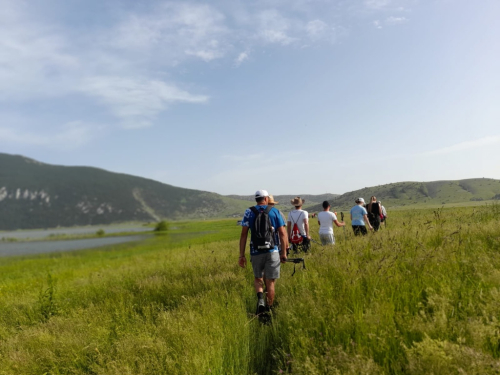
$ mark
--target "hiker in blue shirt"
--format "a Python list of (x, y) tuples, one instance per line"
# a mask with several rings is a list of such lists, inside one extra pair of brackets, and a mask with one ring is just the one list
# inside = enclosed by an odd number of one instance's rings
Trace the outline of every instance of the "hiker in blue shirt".
[[(249, 229), (251, 234), (250, 249), (250, 253), (254, 276), (254, 287), (257, 294), (258, 301), (257, 306), (257, 314), (259, 315), (264, 313), (273, 306), (275, 294), (275, 282), (280, 276), (280, 262), (285, 263), (287, 258), (286, 251), (288, 244), (285, 227), (286, 224), (277, 209), (270, 205), (268, 210), (269, 196), (267, 190), (258, 190), (255, 195), (257, 205), (246, 210), (242, 222), (242, 229), (239, 246), (240, 250), (240, 254), (238, 263), (241, 268), (246, 267), (247, 261), (245, 254), (245, 250)], [(272, 232), (269, 238), (274, 239), (264, 245), (257, 245), (257, 231), (255, 222), (257, 217), (256, 212), (267, 212), (270, 223)], [(275, 244), (274, 237), (274, 232), (278, 232), (280, 243), (280, 248)], [(264, 281), (266, 286), (267, 296), (267, 308), (263, 291)]]
[(358, 198), (355, 202), (357, 205), (352, 208), (350, 212), (351, 218), (352, 227), (355, 235), (361, 235), (359, 234), (365, 235), (367, 234), (367, 230), (365, 226), (365, 222), (368, 225), (370, 230), (374, 230), (373, 229), (368, 219), (367, 215), (367, 211), (364, 207), (365, 202), (363, 198)]

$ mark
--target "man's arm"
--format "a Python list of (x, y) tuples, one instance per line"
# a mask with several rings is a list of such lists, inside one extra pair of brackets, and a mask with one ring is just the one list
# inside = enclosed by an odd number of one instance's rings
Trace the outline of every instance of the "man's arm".
[(286, 251), (287, 253), (288, 244), (288, 240), (286, 231), (284, 226), (278, 228), (278, 232), (280, 240), (281, 249), (280, 254), (280, 258), (282, 263), (285, 263), (287, 258)]
[(243, 226), (242, 229), (240, 237), (239, 249), (240, 249), (239, 259), (238, 263), (240, 267), (245, 267), (247, 262), (245, 255), (245, 249), (248, 235), (249, 227)]
[(291, 228), (291, 223), (289, 220), (287, 223), (287, 232), (286, 232), (288, 236), (288, 238), (289, 240), (291, 236), (291, 232), (292, 226)]
[(335, 220), (333, 221), (336, 226), (338, 227), (345, 226), (345, 222), (340, 222), (337, 220)]

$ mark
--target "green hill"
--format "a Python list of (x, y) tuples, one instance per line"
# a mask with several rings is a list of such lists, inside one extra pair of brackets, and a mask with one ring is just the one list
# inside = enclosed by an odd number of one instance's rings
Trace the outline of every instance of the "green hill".
[[(40, 228), (50, 228), (59, 226), (96, 225), (135, 221), (146, 222), (163, 220), (234, 217), (238, 219), (253, 200), (253, 196), (224, 196), (209, 192), (177, 187), (148, 179), (87, 167), (70, 167), (45, 164), (25, 157), (0, 153), (0, 230)], [(357, 197), (363, 197), (367, 202), (373, 194), (389, 209), (398, 207), (442, 205), (500, 199), (500, 180), (480, 178), (455, 181), (413, 182), (400, 182), (361, 189), (343, 194), (300, 195), (305, 201), (304, 208), (310, 212), (322, 211), (321, 202), (329, 199), (334, 210), (349, 210)], [(279, 209), (289, 212), (292, 195), (275, 195), (275, 199), (280, 202)]]
[(0, 153), (0, 226), (0, 230), (39, 228), (48, 228), (60, 226), (89, 225), (136, 221), (148, 222), (163, 219), (227, 217), (240, 216), (248, 203), (208, 192), (176, 187), (151, 180), (89, 167), (70, 167), (45, 164), (25, 157)]
[[(333, 210), (346, 210), (351, 208), (355, 203), (356, 198), (361, 197), (368, 203), (371, 196), (375, 195), (379, 201), (381, 201), (386, 208), (393, 208), (413, 206), (424, 206), (451, 205), (462, 204), (468, 202), (475, 202), (500, 199), (500, 180), (481, 178), (470, 179), (451, 181), (415, 182), (401, 182), (369, 187), (346, 193), (337, 197), (332, 203)], [(309, 208), (309, 212), (314, 212), (321, 211), (323, 207), (319, 204)]]

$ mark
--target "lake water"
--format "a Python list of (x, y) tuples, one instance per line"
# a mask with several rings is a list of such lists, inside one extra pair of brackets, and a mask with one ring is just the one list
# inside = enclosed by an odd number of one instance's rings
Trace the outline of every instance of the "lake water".
[(0, 231), (0, 239), (5, 238), (13, 238), (18, 240), (29, 239), (46, 238), (52, 235), (76, 235), (95, 234), (100, 229), (104, 230), (106, 234), (125, 232), (142, 232), (153, 231), (153, 228), (149, 227), (134, 225), (104, 225), (102, 226), (90, 226), (80, 227), (60, 228), (33, 230), (5, 231)]
[(137, 235), (135, 236), (111, 237), (105, 238), (97, 238), (74, 240), (45, 241), (33, 242), (4, 242), (0, 241), (0, 257), (6, 256), (25, 255), (29, 255), (54, 252), (70, 251), (94, 248), (103, 246), (112, 245), (128, 242), (139, 241), (148, 237), (146, 236)]

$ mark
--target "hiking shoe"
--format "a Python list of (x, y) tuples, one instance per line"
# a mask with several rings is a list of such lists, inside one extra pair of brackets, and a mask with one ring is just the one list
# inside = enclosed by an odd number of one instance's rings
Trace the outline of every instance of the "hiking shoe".
[(272, 314), (270, 311), (266, 311), (258, 316), (259, 320), (262, 324), (270, 324), (272, 320)]
[(266, 307), (265, 302), (263, 298), (260, 298), (258, 301), (256, 313), (256, 315), (260, 315), (267, 311)]

